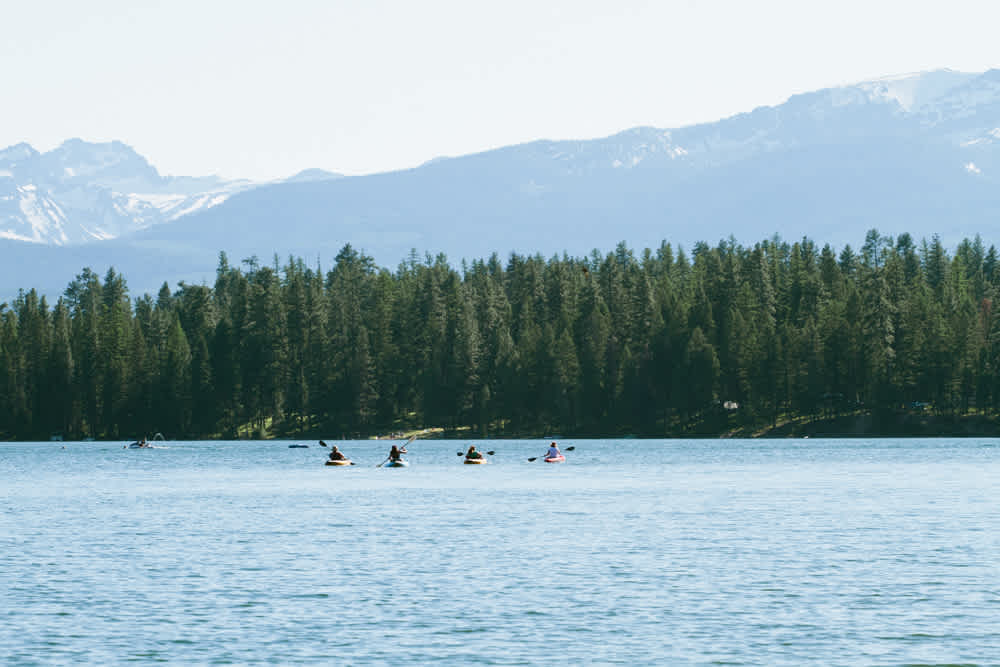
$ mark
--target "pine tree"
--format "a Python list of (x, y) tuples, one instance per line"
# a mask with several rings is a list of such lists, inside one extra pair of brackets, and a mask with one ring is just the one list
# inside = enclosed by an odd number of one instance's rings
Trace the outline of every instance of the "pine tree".
[(102, 423), (107, 437), (117, 438), (121, 437), (121, 423), (125, 416), (129, 367), (127, 358), (128, 338), (130, 332), (131, 306), (124, 278), (111, 267), (106, 274), (102, 289), (101, 305), (99, 326), (100, 334), (100, 364)]
[(74, 427), (74, 431), (93, 438), (104, 434), (101, 419), (101, 389), (103, 382), (100, 355), (100, 305), (101, 285), (98, 277), (89, 269), (84, 269), (68, 287), (65, 294), (66, 300), (70, 308), (73, 325), (71, 336), (75, 375), (74, 380), (75, 393), (79, 396), (81, 405), (80, 424)]
[(54, 433), (72, 437), (75, 406), (72, 383), (74, 372), (74, 364), (70, 338), (71, 326), (70, 315), (64, 299), (60, 298), (52, 312), (52, 334), (50, 352), (45, 377), (45, 390), (43, 402), (48, 408), (45, 412), (45, 421)]

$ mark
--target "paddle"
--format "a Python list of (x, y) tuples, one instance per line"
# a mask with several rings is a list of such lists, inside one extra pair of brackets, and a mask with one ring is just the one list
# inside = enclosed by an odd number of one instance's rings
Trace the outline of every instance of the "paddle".
[[(329, 446), (323, 441), (321, 440), (320, 439), (319, 443), (321, 446), (325, 448)], [(352, 460), (349, 465), (357, 465)]]
[[(407, 453), (406, 446), (411, 443), (416, 439), (417, 435), (412, 435), (403, 445), (401, 448), (399, 448), (400, 453)], [(388, 457), (382, 462), (375, 467), (379, 468), (382, 467), (385, 463), (389, 461), (391, 457), (391, 452), (389, 457)]]
[[(486, 451), (485, 453), (488, 455), (493, 456), (495, 453), (495, 451)], [(457, 455), (459, 456), (463, 456), (466, 454), (462, 452), (457, 452)]]
[[(545, 458), (543, 457), (533, 457), (527, 459), (528, 462), (532, 462), (538, 459), (539, 458)], [(573, 451), (575, 450), (575, 446), (571, 446), (569, 447), (562, 451)]]

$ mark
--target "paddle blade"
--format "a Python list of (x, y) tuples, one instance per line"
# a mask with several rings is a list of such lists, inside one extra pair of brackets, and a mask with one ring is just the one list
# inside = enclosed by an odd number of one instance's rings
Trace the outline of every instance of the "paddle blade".
[(536, 460), (537, 460), (538, 457), (533, 457), (528, 459), (527, 458), (528, 462), (532, 462)]
[(495, 453), (495, 451), (486, 451), (487, 455), (493, 456)]
[(463, 456), (463, 453), (461, 452), (457, 452), (457, 456)]
[(567, 447), (565, 451), (573, 451), (575, 450), (575, 446)]

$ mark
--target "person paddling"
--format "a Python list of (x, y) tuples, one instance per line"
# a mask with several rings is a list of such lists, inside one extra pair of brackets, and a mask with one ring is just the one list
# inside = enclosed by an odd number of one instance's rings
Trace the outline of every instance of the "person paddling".
[(562, 456), (562, 455), (555, 441), (553, 441), (550, 446), (544, 458), (557, 458)]
[(329, 455), (329, 459), (332, 461), (341, 461), (348, 460), (346, 456), (340, 451), (338, 447), (334, 445)]
[(479, 460), (483, 458), (482, 452), (477, 451), (475, 446), (471, 445), (468, 450), (465, 456), (466, 460)]
[(398, 446), (394, 444), (391, 449), (389, 455), (389, 461), (394, 462), (402, 460), (402, 455), (405, 451), (405, 449), (401, 450)]

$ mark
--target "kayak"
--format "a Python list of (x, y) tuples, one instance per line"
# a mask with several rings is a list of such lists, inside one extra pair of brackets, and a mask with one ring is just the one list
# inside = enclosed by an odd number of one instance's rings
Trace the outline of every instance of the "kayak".
[(352, 462), (349, 460), (327, 460), (324, 465), (331, 466), (347, 466), (352, 465)]
[(389, 461), (385, 463), (385, 467), (408, 467), (409, 463), (404, 460), (396, 460), (394, 461)]
[(467, 458), (464, 460), (464, 464), (487, 464), (489, 460), (484, 457), (477, 459), (471, 459)]
[(544, 458), (544, 462), (551, 463), (561, 463), (565, 462), (565, 457), (562, 455), (552, 457), (548, 457), (548, 456)]

